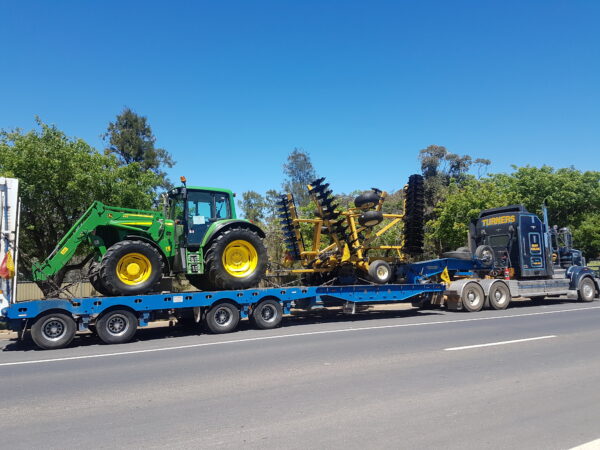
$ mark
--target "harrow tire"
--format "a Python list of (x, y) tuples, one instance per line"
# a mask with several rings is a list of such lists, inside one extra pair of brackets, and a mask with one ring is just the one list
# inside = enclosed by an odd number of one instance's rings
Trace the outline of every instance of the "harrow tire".
[(378, 284), (385, 284), (389, 283), (392, 278), (393, 274), (392, 267), (385, 261), (381, 260), (377, 260), (370, 263), (368, 271), (370, 279), (374, 282)]
[(360, 195), (355, 198), (354, 203), (356, 208), (365, 209), (369, 209), (375, 207), (379, 203), (380, 199), (380, 195), (373, 191), (369, 191)]
[(359, 215), (358, 221), (362, 226), (369, 227), (373, 227), (377, 225), (383, 221), (383, 213), (379, 211), (367, 211), (360, 216)]

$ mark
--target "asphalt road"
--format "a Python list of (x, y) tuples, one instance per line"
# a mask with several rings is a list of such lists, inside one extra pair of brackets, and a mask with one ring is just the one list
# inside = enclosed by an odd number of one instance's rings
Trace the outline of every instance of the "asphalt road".
[(555, 301), (541, 306), (517, 305), (505, 311), (486, 311), (472, 314), (435, 311), (376, 312), (338, 319), (287, 318), (284, 328), (262, 331), (247, 328), (229, 335), (198, 335), (195, 330), (169, 329), (140, 330), (137, 342), (114, 346), (101, 345), (93, 338), (81, 337), (68, 349), (38, 352), (32, 346), (1, 340), (0, 365), (0, 441), (3, 448), (240, 448), (462, 448), (496, 448), (559, 449), (573, 447), (600, 438), (600, 301), (586, 304), (568, 301)]

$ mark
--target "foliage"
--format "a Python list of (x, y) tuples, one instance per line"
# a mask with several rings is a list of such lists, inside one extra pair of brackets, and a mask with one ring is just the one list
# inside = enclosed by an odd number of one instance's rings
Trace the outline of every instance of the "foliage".
[(123, 165), (128, 165), (132, 163), (138, 163), (143, 168), (153, 172), (161, 177), (163, 187), (168, 188), (170, 184), (162, 168), (174, 166), (174, 162), (170, 154), (164, 149), (155, 147), (156, 139), (148, 122), (147, 117), (139, 115), (127, 107), (117, 116), (115, 121), (109, 123), (107, 131), (102, 137), (109, 144), (105, 152), (116, 156)]
[[(37, 119), (39, 129), (26, 132), (18, 131), (0, 131), (0, 175), (20, 178), (20, 193), (22, 200), (20, 250), (28, 260), (42, 260), (51, 253), (57, 243), (94, 200), (100, 200), (105, 203), (119, 206), (150, 209), (153, 201), (153, 188), (161, 183), (161, 177), (152, 171), (147, 171), (139, 164), (120, 165), (115, 156), (99, 153), (81, 139), (67, 137), (62, 131)], [(30, 275), (29, 267), (25, 263), (20, 267), (26, 276)], [(59, 284), (64, 276), (63, 272), (54, 280)]]
[(284, 191), (293, 194), (297, 204), (302, 207), (307, 205), (310, 201), (310, 197), (306, 188), (311, 182), (317, 178), (316, 172), (310, 159), (309, 154), (301, 149), (295, 148), (288, 156), (286, 163), (283, 166), (285, 177), (283, 184)]
[(238, 205), (243, 212), (245, 218), (254, 223), (261, 224), (265, 217), (266, 202), (264, 197), (254, 191), (247, 191), (242, 194), (242, 200), (238, 200)]

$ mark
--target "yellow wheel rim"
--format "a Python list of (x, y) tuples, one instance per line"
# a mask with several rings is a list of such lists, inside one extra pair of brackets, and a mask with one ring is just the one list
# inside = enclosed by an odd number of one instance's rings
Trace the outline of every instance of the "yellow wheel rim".
[(133, 285), (140, 284), (149, 279), (152, 273), (152, 266), (150, 260), (145, 255), (138, 253), (129, 253), (122, 257), (117, 264), (116, 271), (117, 276), (120, 281), (128, 285)]
[(254, 246), (250, 243), (244, 240), (235, 240), (228, 244), (223, 253), (222, 257), (222, 261), (225, 271), (230, 275), (234, 277), (241, 278), (249, 276), (254, 272), (258, 264), (258, 254)]

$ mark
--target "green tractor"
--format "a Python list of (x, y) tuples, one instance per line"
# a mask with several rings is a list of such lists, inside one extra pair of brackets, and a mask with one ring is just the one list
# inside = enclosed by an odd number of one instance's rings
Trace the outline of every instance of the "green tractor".
[(107, 206), (100, 202), (94, 202), (63, 238), (48, 258), (32, 268), (35, 282), (48, 282), (58, 272), (83, 265), (67, 265), (82, 244), (89, 244), (90, 250), (83, 264), (90, 260), (89, 279), (94, 288), (103, 295), (135, 295), (158, 291), (162, 277), (183, 273), (192, 285), (202, 290), (225, 290), (256, 287), (265, 274), (267, 263), (267, 252), (262, 240), (266, 236), (260, 228), (247, 220), (237, 219), (233, 194), (230, 190), (199, 187), (187, 187), (182, 176), (183, 185), (170, 191), (167, 195), (163, 212), (139, 210)]

